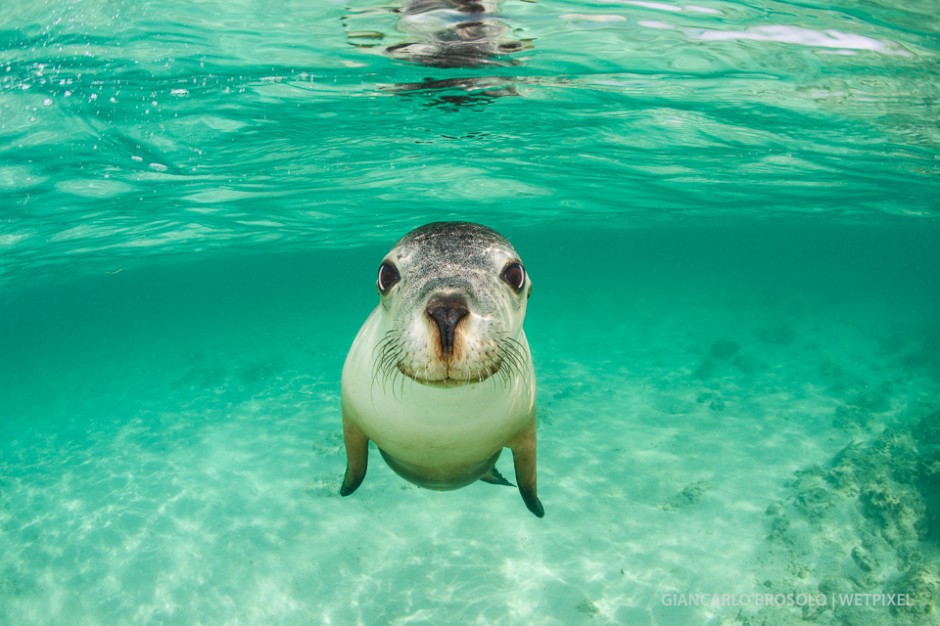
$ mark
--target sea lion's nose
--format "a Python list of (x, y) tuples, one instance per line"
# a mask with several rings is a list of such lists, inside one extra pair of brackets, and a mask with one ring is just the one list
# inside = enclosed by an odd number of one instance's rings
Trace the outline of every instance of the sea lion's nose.
[(469, 312), (466, 301), (462, 295), (454, 294), (433, 297), (427, 307), (427, 314), (437, 324), (442, 352), (445, 356), (450, 356), (453, 351), (455, 329), (457, 325)]

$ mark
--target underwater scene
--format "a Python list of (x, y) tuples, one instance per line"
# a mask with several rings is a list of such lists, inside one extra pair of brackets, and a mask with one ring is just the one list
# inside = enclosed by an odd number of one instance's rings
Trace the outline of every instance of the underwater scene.
[[(739, 625), (940, 625), (940, 12), (935, 1), (636, 0), (267, 0), (5, 0), (0, 8), (0, 625), (215, 624)], [(350, 433), (342, 415), (357, 392), (342, 383), (346, 357), (366, 320), (449, 266), (432, 260), (419, 272), (390, 250), (411, 230), (432, 222), (475, 222), (500, 232), (518, 255), (462, 286), (487, 286), (524, 326), (495, 381), (534, 389), (537, 442), (538, 511), (513, 438), (494, 467), (511, 487), (476, 479), (454, 491), (421, 487), (372, 441), (368, 471), (353, 494), (344, 482)], [(400, 349), (361, 350), (376, 412), (394, 411), (406, 397), (448, 398), (475, 437), (474, 397), (397, 361)], [(470, 299), (425, 320), (447, 361), (471, 332), (485, 333)], [(436, 459), (437, 424), (414, 427), (405, 411), (402, 442)], [(459, 262), (506, 250), (468, 239), (446, 249)], [(489, 389), (489, 365), (465, 380), (467, 390)]]

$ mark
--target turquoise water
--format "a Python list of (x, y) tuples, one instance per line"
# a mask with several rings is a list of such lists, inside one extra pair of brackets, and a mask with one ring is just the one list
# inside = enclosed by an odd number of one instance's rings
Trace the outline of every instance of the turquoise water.
[[(484, 23), (510, 54), (470, 56), (451, 68), (428, 23), (373, 2), (6, 1), (0, 13), (0, 624), (799, 624), (940, 624), (940, 126), (940, 19), (935, 2), (506, 2)], [(504, 233), (520, 252), (535, 285), (526, 324), (539, 382), (539, 488), (546, 518), (529, 515), (515, 490), (480, 484), (444, 494), (402, 481), (374, 455), (366, 482), (348, 499), (337, 495), (344, 466), (338, 382), (346, 351), (375, 302), (375, 269), (392, 244), (414, 226), (442, 218), (480, 221)], [(824, 606), (790, 606), (784, 594), (824, 595)], [(835, 599), (848, 594), (874, 594), (881, 606)], [(884, 606), (891, 593), (911, 606)]]

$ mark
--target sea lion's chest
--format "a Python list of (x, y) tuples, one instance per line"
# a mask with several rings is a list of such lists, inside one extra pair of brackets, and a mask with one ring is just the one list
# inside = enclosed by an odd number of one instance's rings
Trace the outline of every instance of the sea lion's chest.
[(446, 387), (438, 387), (421, 384), (401, 375), (384, 378), (375, 375), (375, 347), (382, 332), (373, 315), (366, 323), (354, 342), (346, 361), (342, 379), (343, 410), (382, 450), (405, 461), (465, 462), (485, 458), (506, 445), (516, 434), (531, 422), (535, 399), (535, 378), (530, 360), (510, 379), (494, 376), (478, 383)]

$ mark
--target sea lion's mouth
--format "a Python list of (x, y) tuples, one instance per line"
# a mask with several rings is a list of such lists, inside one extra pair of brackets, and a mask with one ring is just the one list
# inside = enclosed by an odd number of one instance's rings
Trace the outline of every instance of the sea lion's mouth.
[(496, 363), (480, 369), (475, 372), (468, 369), (467, 374), (461, 375), (448, 369), (443, 377), (437, 378), (428, 378), (419, 375), (404, 362), (398, 362), (397, 367), (400, 372), (417, 383), (433, 387), (447, 388), (481, 383), (500, 371), (502, 364), (501, 360)]
[(504, 337), (485, 347), (478, 346), (468, 351), (456, 351), (448, 358), (441, 358), (429, 350), (412, 351), (402, 344), (401, 333), (394, 331), (388, 332), (375, 348), (373, 376), (373, 381), (383, 385), (397, 379), (410, 380), (429, 387), (448, 388), (479, 384), (493, 378), (509, 384), (518, 376), (524, 376), (529, 360), (527, 347), (514, 338)]

